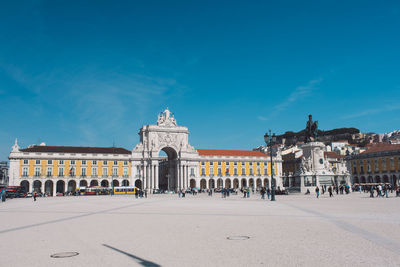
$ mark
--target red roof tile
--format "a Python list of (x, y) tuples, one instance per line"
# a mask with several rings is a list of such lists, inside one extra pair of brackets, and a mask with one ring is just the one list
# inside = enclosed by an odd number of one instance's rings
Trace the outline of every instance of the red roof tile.
[(208, 149), (197, 149), (197, 152), (202, 156), (223, 156), (250, 157), (268, 157), (270, 156), (263, 153), (258, 151), (238, 150), (226, 150)]
[(324, 156), (328, 158), (344, 158), (344, 156), (342, 155), (340, 155), (334, 152), (324, 152)]
[(30, 147), (23, 149), (20, 150), (23, 152), (32, 152), (55, 153), (80, 153), (101, 154), (131, 154), (131, 151), (128, 150), (123, 148), (115, 147), (83, 147), (63, 146), (32, 146), (34, 147)]
[(377, 144), (374, 144), (370, 146), (367, 147), (369, 148), (365, 151), (360, 154), (367, 154), (381, 152), (390, 151), (394, 151), (399, 150), (400, 152), (400, 144), (392, 144), (381, 143)]

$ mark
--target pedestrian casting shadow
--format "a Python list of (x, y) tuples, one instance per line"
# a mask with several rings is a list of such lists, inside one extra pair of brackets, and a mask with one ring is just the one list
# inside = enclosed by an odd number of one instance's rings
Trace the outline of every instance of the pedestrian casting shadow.
[(110, 246), (106, 244), (103, 244), (103, 246), (104, 246), (111, 249), (116, 251), (120, 253), (130, 257), (134, 259), (140, 264), (143, 266), (148, 267), (161, 267), (161, 265), (155, 263), (141, 258), (126, 252)]

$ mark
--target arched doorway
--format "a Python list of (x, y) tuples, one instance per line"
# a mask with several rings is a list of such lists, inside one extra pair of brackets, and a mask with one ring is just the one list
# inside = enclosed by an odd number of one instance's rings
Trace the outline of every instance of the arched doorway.
[(65, 191), (65, 182), (61, 180), (58, 180), (56, 184), (56, 193), (64, 193)]
[(231, 181), (228, 177), (225, 181), (225, 188), (231, 188), (232, 187), (231, 182)]
[(389, 179), (387, 175), (384, 175), (383, 178), (383, 182), (385, 183), (389, 183)]
[[(159, 172), (158, 187), (163, 190), (174, 191), (178, 190), (179, 185), (178, 180), (178, 170), (177, 166), (178, 162), (178, 155), (175, 149), (168, 146), (161, 149), (158, 154), (159, 158)], [(179, 187), (183, 188), (183, 184)]]
[(200, 188), (202, 189), (206, 189), (207, 186), (205, 185), (207, 184), (205, 179), (201, 179), (200, 184)]
[(215, 183), (214, 179), (210, 179), (209, 182), (209, 189), (214, 189), (215, 187)]
[(49, 195), (49, 196), (53, 196), (53, 181), (49, 180), (48, 179), (45, 183), (45, 193)]
[(122, 186), (129, 186), (129, 181), (125, 179), (122, 181)]
[(74, 193), (76, 190), (76, 184), (75, 180), (70, 180), (68, 183), (68, 189), (67, 191), (71, 193)]
[(249, 180), (249, 186), (250, 188), (254, 188), (254, 180), (255, 179), (251, 178)]
[(138, 179), (135, 181), (135, 187), (140, 188), (138, 189), (142, 189), (142, 181)]
[(359, 178), (358, 177), (354, 177), (354, 179), (353, 183), (360, 183)]
[(376, 184), (377, 183), (381, 183), (381, 179), (380, 176), (376, 176), (375, 179)]
[(105, 179), (101, 181), (101, 187), (109, 187), (109, 183), (107, 179), (106, 181)]
[(119, 185), (119, 181), (114, 179), (113, 181), (113, 185), (114, 187), (118, 187)]
[(366, 183), (366, 178), (362, 176), (360, 180), (360, 183)]
[(41, 193), (41, 188), (42, 182), (38, 180), (35, 180), (33, 183), (33, 191), (40, 193)]
[(190, 187), (191, 189), (196, 188), (196, 183), (195, 179), (190, 179)]
[(241, 183), (241, 187), (247, 187), (247, 180), (244, 178), (242, 178)]
[(222, 178), (218, 178), (220, 179), (217, 179), (217, 188), (223, 188), (223, 182)]
[(239, 181), (236, 177), (233, 181), (233, 188), (236, 189), (239, 187)]
[(98, 186), (98, 180), (91, 180), (90, 185), (90, 187)]
[(20, 186), (24, 187), (25, 188), (25, 192), (29, 192), (29, 182), (27, 180), (23, 180), (22, 182), (21, 180)]
[(373, 183), (374, 181), (373, 177), (371, 176), (369, 176), (367, 182), (368, 183)]
[(85, 180), (81, 180), (79, 185), (81, 186), (79, 187), (87, 187), (87, 181)]
[(394, 187), (397, 186), (397, 179), (396, 175), (393, 175), (392, 180), (392, 184)]
[(262, 186), (262, 181), (259, 177), (256, 181), (256, 188), (261, 188)]
[(269, 179), (265, 178), (264, 181), (264, 187), (269, 187)]

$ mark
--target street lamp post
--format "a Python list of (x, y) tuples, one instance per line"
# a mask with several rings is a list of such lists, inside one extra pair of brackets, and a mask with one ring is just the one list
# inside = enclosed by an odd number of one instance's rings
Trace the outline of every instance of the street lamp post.
[(268, 145), (270, 149), (270, 155), (271, 173), (271, 201), (275, 201), (275, 189), (274, 172), (272, 154), (272, 144), (276, 142), (276, 138), (275, 134), (272, 134), (271, 136), (271, 130), (269, 130), (269, 135), (267, 132), (264, 136), (264, 139), (266, 143), (267, 147)]

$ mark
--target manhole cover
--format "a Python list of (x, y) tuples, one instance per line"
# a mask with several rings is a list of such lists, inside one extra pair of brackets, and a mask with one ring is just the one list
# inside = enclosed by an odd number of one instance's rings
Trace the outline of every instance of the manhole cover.
[(77, 252), (62, 252), (60, 253), (56, 253), (51, 255), (50, 257), (55, 258), (64, 258), (71, 257), (79, 255), (79, 253)]
[(248, 236), (230, 236), (226, 238), (229, 240), (246, 240), (251, 238)]

